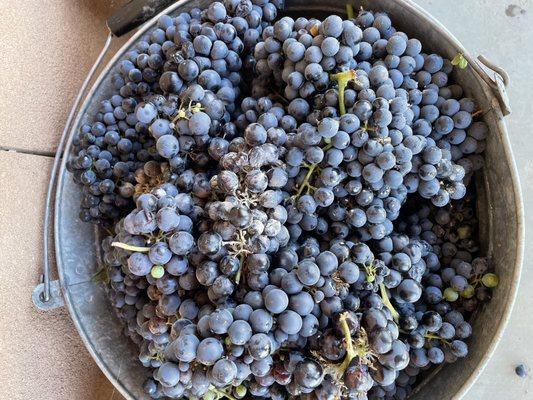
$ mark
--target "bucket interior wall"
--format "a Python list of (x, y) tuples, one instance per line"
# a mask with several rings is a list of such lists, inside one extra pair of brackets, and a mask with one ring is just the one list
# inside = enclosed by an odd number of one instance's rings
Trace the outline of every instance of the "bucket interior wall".
[[(486, 166), (478, 178), (480, 229), (482, 233), (482, 245), (500, 277), (500, 285), (496, 289), (492, 300), (473, 319), (473, 338), (468, 342), (470, 350), (468, 357), (454, 364), (445, 366), (434, 372), (429, 385), (427, 380), (417, 387), (411, 398), (416, 400), (427, 399), (441, 400), (461, 397), (473, 383), (492, 353), (509, 315), (519, 276), (522, 242), (522, 222), (521, 207), (513, 161), (506, 135), (506, 130), (497, 103), (484, 83), (473, 73), (470, 67), (455, 73), (454, 77), (470, 97), (474, 97), (485, 112), (484, 118), (490, 128), (485, 155)], [(74, 322), (90, 353), (110, 380), (127, 399), (149, 399), (142, 391), (142, 384), (148, 372), (137, 361), (138, 348), (124, 337), (121, 325), (106, 297), (103, 287), (90, 280), (98, 270), (98, 234), (92, 226), (78, 220), (80, 192), (63, 164), (56, 199), (55, 238), (57, 262), (66, 302)], [(395, 27), (422, 41), (425, 52), (437, 52), (451, 60), (460, 49), (459, 44), (426, 14), (411, 2), (403, 0), (373, 0), (367, 9), (387, 11)], [(80, 111), (74, 131), (95, 114), (101, 100), (109, 96), (110, 80), (116, 66), (116, 60), (135, 44), (130, 40), (103, 71)], [(286, 15), (323, 16), (334, 13), (345, 15), (345, 1), (286, 0)], [(181, 1), (172, 6), (176, 13), (210, 3), (208, 1)], [(362, 2), (352, 2), (356, 11)]]

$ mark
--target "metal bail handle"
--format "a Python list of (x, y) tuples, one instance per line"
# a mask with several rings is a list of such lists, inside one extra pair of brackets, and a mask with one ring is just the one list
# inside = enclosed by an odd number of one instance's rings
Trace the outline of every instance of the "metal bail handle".
[(61, 293), (61, 289), (60, 284), (58, 280), (54, 280), (49, 282), (50, 294), (49, 300), (45, 301), (44, 298), (44, 283), (37, 285), (34, 289), (32, 293), (32, 300), (35, 306), (41, 310), (46, 311), (58, 308), (64, 306), (64, 300)]
[(51, 233), (51, 216), (53, 212), (53, 196), (55, 192), (58, 171), (62, 158), (67, 137), (72, 128), (74, 118), (79, 108), (81, 101), (85, 96), (87, 88), (95, 73), (98, 69), (110, 46), (113, 34), (109, 33), (103, 48), (96, 61), (91, 68), (77, 95), (72, 108), (68, 116), (66, 124), (61, 136), (55, 156), (46, 197), (44, 221), (43, 234), (43, 245), (44, 259), (42, 281), (34, 290), (32, 297), (33, 302), (39, 309), (46, 310), (62, 306), (63, 304), (57, 300), (57, 294), (60, 298), (60, 286), (58, 281), (50, 282), (50, 249), (49, 236)]
[(509, 99), (506, 90), (507, 87), (510, 83), (510, 78), (507, 72), (502, 68), (494, 64), (483, 55), (479, 55), (472, 65), (474, 70), (491, 88), (498, 101), (503, 116), (507, 116), (511, 113), (511, 109)]
[(118, 37), (131, 31), (156, 16), (167, 7), (176, 1), (174, 0), (132, 0), (125, 5), (108, 18), (107, 25), (109, 32), (103, 48), (82, 84), (73, 104), (60, 138), (54, 159), (46, 199), (43, 232), (43, 248), (44, 256), (43, 273), (41, 277), (41, 283), (35, 287), (32, 296), (33, 303), (41, 310), (47, 310), (63, 306), (63, 300), (61, 294), (61, 287), (59, 281), (50, 281), (50, 249), (49, 236), (51, 232), (51, 216), (53, 212), (53, 203), (52, 199), (55, 193), (57, 177), (68, 136), (72, 129), (74, 120), (82, 101), (86, 97), (88, 85), (92, 81), (95, 74), (100, 67), (114, 37)]

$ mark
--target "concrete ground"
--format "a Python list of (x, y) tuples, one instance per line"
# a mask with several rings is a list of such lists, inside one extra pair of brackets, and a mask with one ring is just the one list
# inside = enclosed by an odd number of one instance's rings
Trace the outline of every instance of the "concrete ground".
[[(97, 55), (105, 38), (104, 19), (122, 1), (96, 0), (5, 0), (0, 3), (0, 53), (5, 61), (0, 72), (0, 205), (0, 255), (3, 261), (0, 273), (0, 400), (72, 400), (121, 399), (98, 369), (85, 349), (66, 311), (62, 309), (46, 313), (37, 311), (30, 302), (31, 290), (37, 282), (42, 262), (41, 237), (45, 195), (54, 152), (69, 109), (81, 83)], [(529, 0), (416, 0), (453, 32), (474, 55), (483, 54), (509, 73), (512, 81), (508, 91), (514, 113), (506, 119), (521, 179), (526, 211), (526, 232), (528, 238), (533, 225), (533, 215), (528, 206), (533, 205), (533, 161), (529, 133), (532, 124), (533, 80), (530, 76), (533, 69), (533, 2)], [(533, 364), (533, 318), (528, 308), (533, 301), (533, 246), (526, 246), (524, 267), (518, 300), (509, 325), (502, 341), (481, 377), (466, 396), (465, 400), (492, 399), (526, 399), (533, 395), (532, 377), (521, 379), (513, 373), (515, 365), (522, 362)]]

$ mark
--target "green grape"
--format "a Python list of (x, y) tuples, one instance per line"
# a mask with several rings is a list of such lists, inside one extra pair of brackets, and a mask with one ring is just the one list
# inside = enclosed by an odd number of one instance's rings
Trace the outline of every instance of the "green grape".
[(460, 293), (461, 297), (468, 298), (466, 299), (473, 297), (475, 294), (475, 290), (473, 286), (471, 285), (469, 285)]
[(458, 235), (461, 240), (470, 238), (471, 236), (472, 230), (470, 226), (466, 225), (459, 227), (457, 230)]
[(488, 288), (495, 288), (499, 283), (499, 278), (496, 274), (492, 273), (488, 273), (484, 275), (483, 276), (481, 280), (484, 286)]
[(459, 297), (459, 295), (454, 289), (450, 288), (446, 288), (443, 293), (444, 297), (447, 301), (452, 302), (456, 301)]
[(246, 387), (244, 385), (240, 385), (235, 389), (236, 395), (240, 397), (244, 397), (246, 395), (247, 391)]
[(155, 265), (157, 266), (153, 266), (151, 270), (151, 276), (156, 279), (163, 277), (165, 271), (163, 267), (160, 265)]

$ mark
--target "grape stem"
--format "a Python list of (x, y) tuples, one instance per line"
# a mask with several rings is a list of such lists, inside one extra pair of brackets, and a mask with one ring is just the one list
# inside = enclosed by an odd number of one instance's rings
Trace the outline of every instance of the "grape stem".
[(130, 251), (135, 252), (148, 252), (150, 251), (150, 247), (145, 247), (135, 246), (120, 242), (114, 242), (110, 244), (112, 245), (111, 246)]
[(343, 362), (340, 364), (330, 364), (321, 357), (318, 352), (310, 351), (320, 362), (324, 363), (328, 374), (329, 374), (337, 381), (340, 383), (346, 371), (356, 356), (359, 358), (358, 363), (367, 365), (371, 368), (373, 368), (373, 358), (375, 355), (371, 350), (368, 343), (368, 338), (365, 329), (361, 327), (359, 328), (357, 337), (353, 338), (347, 320), (349, 314), (348, 312), (339, 313), (339, 325), (344, 337), (345, 347), (346, 353)]
[(244, 260), (244, 253), (242, 253), (239, 258), (239, 262), (240, 262), (239, 268), (236, 274), (235, 279), (236, 284), (239, 284), (241, 278), (243, 266)]
[(244, 263), (244, 259), (246, 255), (251, 253), (247, 246), (247, 240), (246, 235), (244, 230), (239, 230), (237, 234), (238, 240), (234, 241), (224, 242), (225, 245), (233, 246), (233, 249), (230, 249), (236, 257), (238, 254), (240, 264), (235, 276), (235, 283), (239, 284), (241, 277)]
[(367, 275), (367, 279), (366, 277), (367, 282), (372, 283), (375, 281), (375, 275), (376, 269), (371, 262), (368, 266), (366, 262), (364, 265), (365, 272)]
[[(304, 190), (306, 187), (309, 193), (309, 190), (317, 189), (309, 183), (310, 178), (312, 177), (313, 173), (318, 166), (318, 164), (312, 164), (307, 166), (308, 167), (308, 171), (305, 176), (303, 181), (302, 182), (299, 186), (297, 193), (292, 197), (297, 198), (299, 198)], [(325, 146), (321, 149), (325, 152), (332, 148), (334, 146), (330, 143), (327, 143), (327, 139), (326, 142), (326, 146)]]
[(390, 300), (388, 294), (387, 290), (384, 284), (382, 283), (381, 283), (379, 284), (380, 288), (381, 296), (384, 304), (390, 311), (392, 315), (395, 322), (398, 323), (400, 315), (399, 314), (395, 309)]
[(237, 190), (235, 194), (238, 199), (243, 203), (250, 208), (257, 205), (258, 201), (258, 196), (247, 192), (246, 190), (242, 191), (241, 190)]
[[(368, 125), (368, 120), (364, 122), (362, 129), (365, 131), (369, 132), (373, 132), (376, 130)], [(391, 139), (388, 137), (386, 138), (379, 138), (378, 141), (383, 144), (384, 143), (389, 143)], [(388, 141), (385, 140), (389, 139), (388, 140)]]
[(427, 339), (432, 340), (432, 339), (441, 341), (446, 344), (449, 345), (450, 345), (450, 343), (449, 341), (444, 339), (439, 336), (426, 333), (424, 336)]
[(350, 20), (354, 19), (354, 10), (352, 5), (351, 4), (347, 4), (346, 7), (347, 14), (347, 18)]
[(222, 390), (217, 389), (217, 388), (213, 386), (209, 389), (213, 392), (215, 393), (220, 397), (218, 398), (224, 397), (228, 398), (230, 400), (237, 400), (236, 398), (226, 392)]
[(331, 75), (331, 79), (338, 81), (338, 96), (339, 108), (341, 116), (346, 114), (345, 98), (344, 93), (349, 81), (356, 80), (357, 75), (355, 70), (350, 70), (346, 71), (340, 72), (339, 73)]
[(309, 166), (309, 170), (305, 176), (303, 181), (299, 187), (299, 188), (295, 196), (296, 198), (300, 197), (305, 187), (309, 189), (311, 186), (309, 182), (309, 180), (311, 177), (318, 164), (313, 164)]
[(349, 366), (351, 362), (357, 355), (353, 345), (352, 337), (350, 331), (347, 321), (347, 314), (343, 312), (340, 316), (339, 320), (342, 331), (344, 335), (344, 339), (346, 343), (346, 354), (343, 363), (339, 366), (340, 377), (342, 377)]
[(180, 119), (184, 119), (188, 120), (190, 118), (190, 114), (192, 114), (200, 111), (203, 110), (201, 103), (195, 103), (193, 106), (193, 102), (191, 99), (186, 107), (182, 104), (181, 105), (177, 112), (172, 121), (172, 124), (174, 124)]

